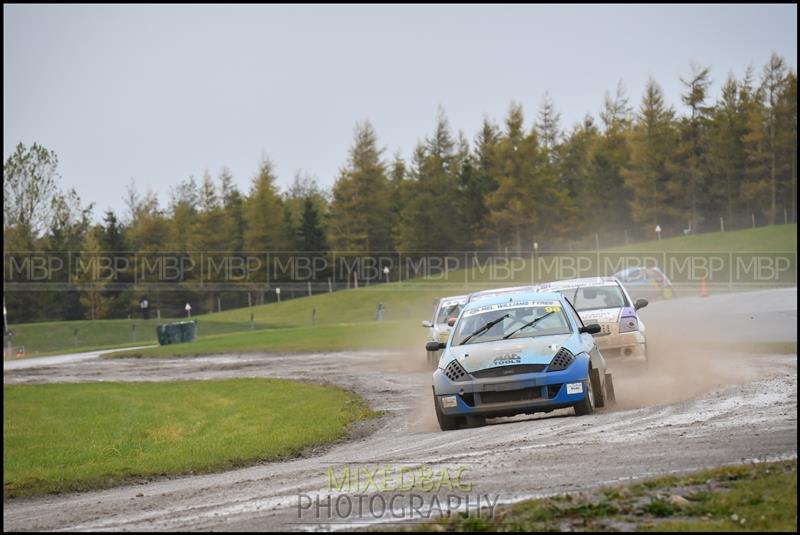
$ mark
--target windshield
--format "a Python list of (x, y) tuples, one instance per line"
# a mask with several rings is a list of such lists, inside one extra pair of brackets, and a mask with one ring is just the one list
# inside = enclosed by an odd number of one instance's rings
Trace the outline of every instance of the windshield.
[(578, 312), (583, 311), (610, 308), (617, 308), (628, 306), (627, 299), (618, 284), (602, 286), (592, 286), (562, 290), (560, 293), (566, 297), (573, 305)]
[(438, 314), (436, 320), (436, 324), (442, 324), (447, 323), (448, 318), (457, 318), (463, 308), (464, 304), (447, 304), (439, 308)]
[(457, 342), (453, 345), (461, 345), (494, 341), (506, 338), (518, 338), (565, 334), (569, 334), (571, 330), (560, 302), (538, 302), (526, 301), (490, 305), (466, 311), (460, 320), (453, 340)]

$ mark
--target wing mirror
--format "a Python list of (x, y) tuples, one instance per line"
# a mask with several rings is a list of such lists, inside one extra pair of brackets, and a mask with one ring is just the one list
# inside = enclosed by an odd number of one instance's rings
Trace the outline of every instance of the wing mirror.
[(426, 344), (426, 350), (429, 351), (437, 351), (446, 347), (446, 344), (441, 342), (432, 341), (427, 343)]
[(594, 324), (590, 324), (580, 328), (579, 331), (581, 333), (596, 334), (600, 332), (601, 332), (601, 327), (599, 324), (595, 323)]
[(635, 303), (634, 306), (635, 310), (638, 310), (647, 306), (648, 304), (648, 300), (643, 298), (639, 298)]
[(423, 327), (429, 328), (433, 327), (432, 323), (428, 320), (425, 320), (421, 323)]
[(447, 325), (451, 327), (453, 327), (455, 324), (457, 320), (457, 318), (455, 317), (451, 317), (447, 319)]

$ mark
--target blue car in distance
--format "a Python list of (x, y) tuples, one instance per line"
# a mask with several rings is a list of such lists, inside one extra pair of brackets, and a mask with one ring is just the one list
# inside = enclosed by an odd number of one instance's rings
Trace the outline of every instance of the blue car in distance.
[(577, 415), (591, 414), (596, 409), (614, 401), (613, 384), (604, 359), (591, 336), (600, 331), (599, 324), (585, 325), (567, 299), (559, 293), (521, 291), (517, 293), (507, 293), (470, 302), (464, 307), (447, 342), (429, 342), (427, 350), (443, 349), (438, 366), (433, 375), (433, 390), (436, 415), (441, 429), (446, 430), (483, 425), (487, 418), (530, 414), (572, 407)]

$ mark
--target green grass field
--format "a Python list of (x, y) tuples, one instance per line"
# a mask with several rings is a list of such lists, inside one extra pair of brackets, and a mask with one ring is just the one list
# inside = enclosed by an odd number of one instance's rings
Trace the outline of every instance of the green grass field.
[(612, 252), (728, 252), (785, 252), (797, 250), (797, 224), (792, 224), (771, 226), (728, 232), (717, 232), (678, 237), (646, 242), (608, 249)]
[[(521, 262), (516, 271), (500, 283), (492, 279), (491, 272), (478, 269), (461, 269), (448, 273), (445, 277), (376, 285), (294, 299), (276, 303), (196, 316), (198, 323), (199, 345), (188, 346), (200, 352), (206, 343), (213, 348), (256, 348), (297, 351), (322, 349), (326, 338), (330, 340), (330, 349), (363, 348), (359, 333), (373, 330), (377, 322), (373, 321), (377, 303), (385, 303), (387, 320), (417, 322), (430, 317), (433, 300), (439, 296), (466, 293), (493, 286), (523, 284), (534, 282), (528, 262)], [(15, 333), (15, 345), (26, 346), (26, 356), (34, 356), (156, 343), (155, 328), (158, 320), (103, 320), (20, 324), (11, 326)], [(796, 251), (797, 239), (797, 225), (793, 224), (722, 233), (713, 233), (660, 240), (611, 249), (605, 252), (620, 254), (699, 251), (714, 252), (763, 252)], [(311, 326), (312, 309), (316, 309), (317, 327), (341, 325), (343, 332), (302, 330)], [(234, 333), (241, 343), (219, 341), (217, 335)], [(300, 328), (293, 338), (286, 330), (291, 328)], [(132, 335), (131, 326), (136, 324), (136, 341)], [(265, 346), (254, 345), (254, 340), (264, 340)], [(254, 331), (250, 322), (250, 314), (254, 315)], [(74, 334), (75, 328), (79, 331), (76, 345)], [(358, 335), (354, 339), (347, 336), (351, 332)], [(193, 351), (186, 349), (176, 350), (180, 352)]]
[(589, 531), (658, 531), (683, 532), (774, 531), (797, 532), (797, 461), (780, 462), (732, 466), (698, 472), (683, 476), (668, 476), (629, 486), (611, 487), (579, 494), (569, 494), (521, 502), (510, 506), (501, 506), (494, 517), (457, 515), (428, 524), (408, 526), (407, 531), (498, 531), (540, 532), (572, 530)]
[(376, 416), (358, 396), (337, 388), (273, 379), (238, 379), (234, 380), (143, 383), (49, 384), (4, 387), (4, 497), (62, 492), (108, 487), (140, 478), (208, 472), (296, 456), (306, 447), (328, 443), (345, 437), (349, 423)]
[(178, 344), (131, 350), (119, 350), (105, 356), (108, 358), (171, 357), (204, 354), (262, 352), (285, 353), (325, 351), (416, 348), (423, 354), (427, 331), (417, 321), (383, 321), (381, 322), (342, 324), (257, 331), (211, 336), (200, 338), (194, 343)]

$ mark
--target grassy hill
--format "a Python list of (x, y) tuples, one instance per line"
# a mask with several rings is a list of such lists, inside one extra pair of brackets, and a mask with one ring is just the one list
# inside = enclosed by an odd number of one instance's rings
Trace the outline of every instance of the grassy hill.
[[(450, 272), (444, 277), (433, 280), (417, 279), (400, 283), (382, 284), (288, 300), (281, 302), (196, 316), (200, 340), (215, 336), (214, 346), (220, 350), (233, 347), (218, 339), (227, 334), (242, 333), (245, 347), (255, 347), (266, 331), (273, 333), (274, 347), (300, 351), (303, 346), (297, 342), (297, 336), (308, 340), (308, 348), (321, 349), (328, 340), (332, 348), (360, 347), (368, 342), (357, 335), (366, 331), (381, 332), (374, 320), (378, 302), (385, 305), (384, 319), (393, 324), (419, 325), (419, 321), (430, 317), (433, 302), (437, 297), (465, 293), (493, 286), (506, 286), (534, 282), (528, 261), (521, 261), (516, 272), (499, 282), (491, 277), (491, 272), (467, 268)], [(24, 345), (29, 356), (156, 343), (155, 326), (169, 319), (160, 320), (112, 320), (33, 323), (13, 325), (15, 346)], [(792, 224), (721, 233), (713, 233), (660, 240), (604, 250), (604, 253), (634, 254), (638, 253), (725, 252), (797, 252), (797, 225)], [(311, 325), (314, 309), (317, 327), (343, 326), (343, 333), (352, 331), (354, 338), (352, 344), (347, 336), (340, 336), (329, 330), (323, 335)], [(295, 336), (291, 336), (291, 329), (301, 329)], [(389, 335), (381, 340), (395, 339)], [(380, 341), (369, 339), (370, 344)]]

